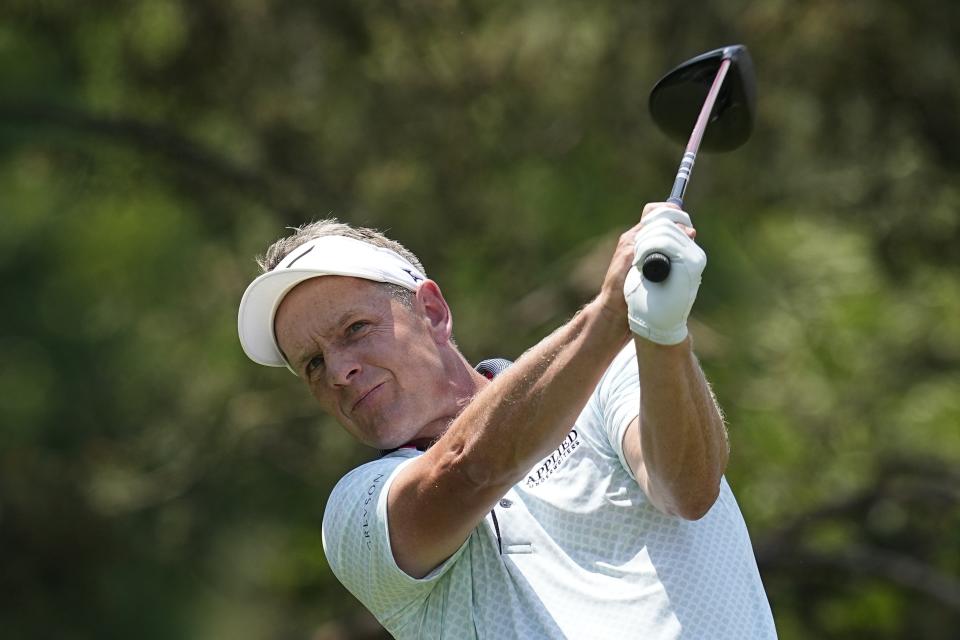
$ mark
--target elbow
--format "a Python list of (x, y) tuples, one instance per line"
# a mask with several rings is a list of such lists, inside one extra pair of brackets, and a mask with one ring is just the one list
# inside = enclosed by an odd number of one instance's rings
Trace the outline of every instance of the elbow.
[(685, 520), (692, 521), (696, 521), (702, 519), (711, 509), (715, 503), (719, 494), (718, 493), (706, 499), (693, 500), (689, 501), (681, 507), (675, 515)]
[(707, 472), (695, 486), (691, 486), (683, 499), (679, 500), (675, 515), (690, 521), (700, 520), (708, 513), (719, 498), (721, 481), (729, 458), (729, 450), (725, 440), (720, 457), (711, 471)]
[(719, 481), (709, 487), (697, 492), (693, 492), (674, 502), (670, 510), (672, 515), (688, 521), (696, 521), (701, 519), (709, 513), (719, 497), (720, 489)]

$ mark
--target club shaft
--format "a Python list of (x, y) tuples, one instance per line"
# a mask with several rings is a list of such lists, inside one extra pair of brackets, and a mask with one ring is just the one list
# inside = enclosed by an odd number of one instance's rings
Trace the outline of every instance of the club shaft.
[(683, 157), (668, 201), (682, 207), (684, 195), (691, 176), (696, 157), (717, 98), (731, 63), (729, 58), (723, 59), (705, 100), (690, 137)]

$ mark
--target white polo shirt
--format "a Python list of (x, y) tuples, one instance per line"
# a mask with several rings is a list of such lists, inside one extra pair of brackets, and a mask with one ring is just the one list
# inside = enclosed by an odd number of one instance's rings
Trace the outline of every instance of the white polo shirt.
[(624, 461), (621, 443), (624, 431), (638, 412), (639, 395), (636, 357), (632, 342), (614, 360), (564, 441), (502, 499), (453, 556), (424, 579), (414, 579), (397, 567), (390, 549), (386, 492), (400, 469), (421, 452), (403, 449), (351, 471), (337, 484), (328, 501), (323, 521), (323, 544), (330, 566), (337, 577), (396, 638), (507, 639), (573, 638), (724, 639), (735, 640), (776, 638), (776, 632), (743, 517), (725, 478), (717, 502), (702, 520), (690, 521), (664, 515), (651, 506)]

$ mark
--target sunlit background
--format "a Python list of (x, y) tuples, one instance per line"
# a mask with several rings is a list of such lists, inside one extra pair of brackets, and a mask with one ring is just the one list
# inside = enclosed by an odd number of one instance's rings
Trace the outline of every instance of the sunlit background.
[(683, 149), (656, 131), (646, 110), (647, 92), (666, 69), (702, 51), (740, 41), (751, 49), (758, 76), (758, 121), (750, 143), (733, 153), (700, 157), (686, 200), (710, 260), (691, 323), (699, 355), (728, 417), (732, 450), (728, 477), (746, 517), (781, 638), (955, 639), (960, 620), (960, 4), (946, 0), (881, 1), (549, 2), (174, 0), (87, 2), (7, 0), (0, 5), (0, 260), (3, 308), (0, 341), (0, 638), (366, 639), (384, 637), (376, 623), (333, 578), (322, 554), (319, 524), (329, 489), (346, 469), (373, 456), (321, 416), (296, 378), (246, 361), (236, 339), (236, 309), (243, 289), (256, 272), (253, 257), (291, 226), (326, 215), (386, 230), (417, 253), (452, 304), (457, 340), (468, 359), (519, 355), (596, 293), (614, 239), (635, 221), (645, 201), (665, 199)]

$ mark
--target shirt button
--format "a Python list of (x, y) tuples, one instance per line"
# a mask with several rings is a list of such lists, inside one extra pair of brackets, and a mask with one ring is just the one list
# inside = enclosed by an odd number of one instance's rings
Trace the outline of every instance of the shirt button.
[(499, 501), (499, 505), (503, 508), (509, 508), (513, 505), (512, 501), (506, 498), (504, 498)]

